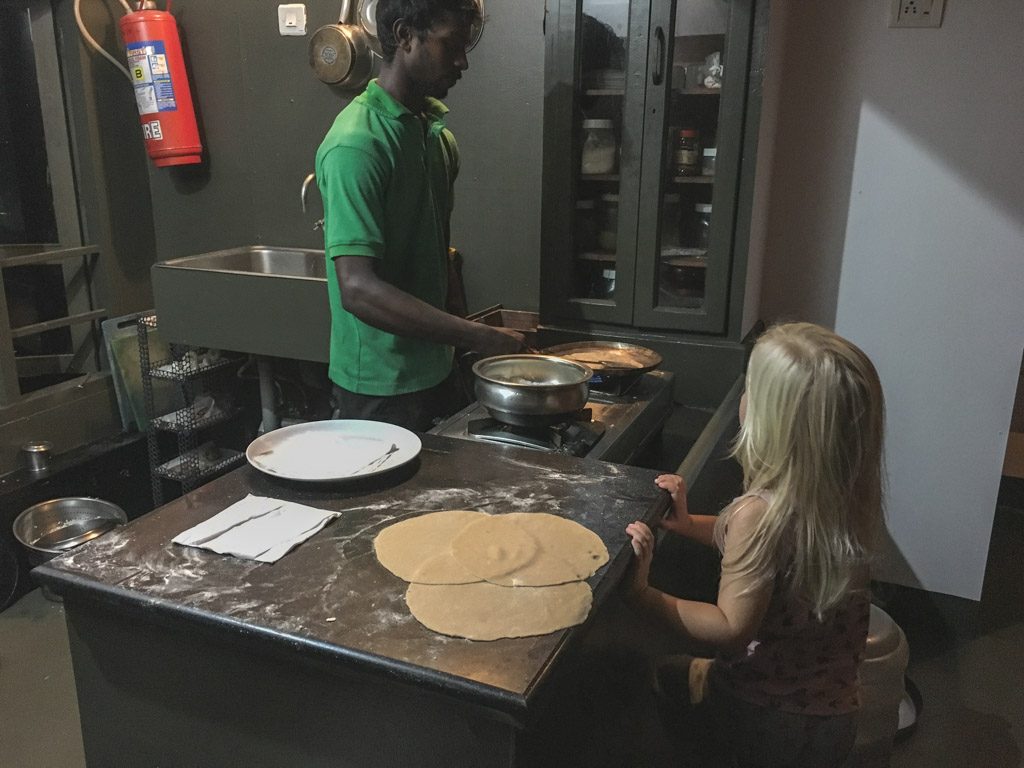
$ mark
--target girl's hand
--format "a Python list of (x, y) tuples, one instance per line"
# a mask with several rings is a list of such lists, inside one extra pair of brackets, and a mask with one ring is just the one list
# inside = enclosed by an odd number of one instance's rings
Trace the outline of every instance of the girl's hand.
[(686, 495), (687, 491), (685, 482), (681, 476), (673, 474), (664, 474), (656, 477), (655, 482), (658, 487), (669, 492), (672, 499), (672, 507), (668, 515), (657, 523), (660, 527), (681, 535), (688, 535), (693, 523), (689, 513)]
[(631, 536), (631, 544), (636, 557), (629, 590), (631, 596), (637, 597), (648, 587), (649, 572), (654, 550), (654, 535), (648, 526), (641, 522), (637, 521), (626, 526), (626, 532)]

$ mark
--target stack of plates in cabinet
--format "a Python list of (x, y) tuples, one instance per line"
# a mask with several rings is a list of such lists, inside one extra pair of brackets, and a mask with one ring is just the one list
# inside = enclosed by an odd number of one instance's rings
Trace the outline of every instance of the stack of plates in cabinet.
[(584, 87), (588, 89), (613, 90), (623, 90), (625, 87), (625, 74), (623, 70), (605, 69), (592, 71), (584, 73)]

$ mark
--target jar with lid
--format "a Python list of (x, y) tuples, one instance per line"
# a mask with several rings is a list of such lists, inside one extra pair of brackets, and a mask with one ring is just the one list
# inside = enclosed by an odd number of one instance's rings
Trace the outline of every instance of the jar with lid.
[(717, 148), (713, 147), (708, 147), (703, 150), (703, 155), (701, 171), (702, 175), (707, 176), (713, 176), (715, 173), (717, 154)]
[(681, 220), (680, 195), (675, 193), (663, 194), (661, 210), (661, 247), (663, 251), (678, 249), (681, 245)]
[(694, 205), (694, 227), (696, 247), (702, 249), (707, 250), (709, 246), (710, 240), (711, 220), (712, 214), (712, 204), (699, 203)]
[(597, 248), (598, 225), (596, 201), (592, 199), (580, 199), (575, 203), (574, 236), (575, 248), (577, 253), (594, 252)]
[(692, 176), (700, 174), (701, 160), (701, 155), (698, 130), (691, 128), (683, 128), (678, 131), (674, 144), (672, 172), (677, 176)]
[(613, 126), (613, 121), (609, 119), (586, 119), (582, 121), (583, 137), (581, 160), (581, 173), (585, 175), (613, 174), (616, 168), (617, 152), (618, 148)]
[(600, 224), (597, 239), (599, 248), (608, 252), (615, 252), (617, 247), (617, 232), (619, 208), (619, 196), (615, 194), (603, 194), (601, 198)]

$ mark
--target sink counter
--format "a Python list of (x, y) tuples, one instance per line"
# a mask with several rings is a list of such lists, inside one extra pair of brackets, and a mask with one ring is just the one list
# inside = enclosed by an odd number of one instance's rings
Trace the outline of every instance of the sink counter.
[(330, 315), (326, 286), (326, 264), (324, 251), (254, 245), (178, 258), (156, 264), (152, 269), (153, 290), (161, 337), (167, 342), (293, 359), (327, 362), (329, 349)]

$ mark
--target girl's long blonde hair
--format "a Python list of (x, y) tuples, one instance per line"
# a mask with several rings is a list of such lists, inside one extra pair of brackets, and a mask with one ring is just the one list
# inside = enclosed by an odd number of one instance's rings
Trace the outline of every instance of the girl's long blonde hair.
[[(764, 492), (768, 505), (735, 566), (761, 582), (784, 572), (794, 593), (805, 599), (819, 616), (839, 603), (850, 589), (854, 569), (866, 560), (882, 521), (882, 468), (884, 400), (877, 372), (868, 357), (855, 345), (824, 328), (807, 322), (774, 326), (760, 337), (753, 350), (746, 377), (746, 415), (732, 452), (744, 471), (744, 486), (747, 492)], [(722, 539), (728, 515), (722, 515), (717, 535)]]

